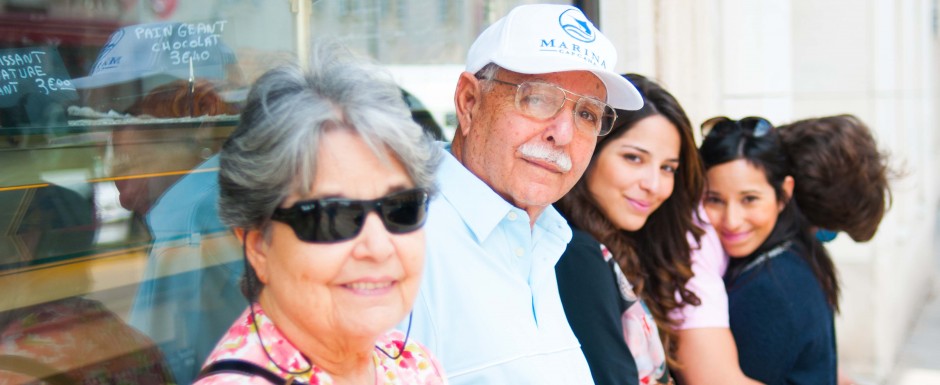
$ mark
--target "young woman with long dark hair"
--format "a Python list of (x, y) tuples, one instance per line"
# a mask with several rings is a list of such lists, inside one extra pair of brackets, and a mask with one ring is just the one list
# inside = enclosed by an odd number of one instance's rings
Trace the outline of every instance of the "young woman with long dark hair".
[(689, 120), (676, 99), (656, 83), (641, 75), (624, 75), (637, 87), (644, 99), (644, 107), (637, 111), (619, 111), (615, 126), (608, 135), (600, 137), (585, 175), (556, 205), (574, 230), (574, 237), (556, 267), (559, 289), (567, 318), (585, 353), (596, 384), (668, 383), (671, 379), (666, 363), (673, 358), (676, 321), (669, 315), (686, 304), (699, 305), (699, 299), (684, 286), (692, 276), (690, 254), (703, 231), (693, 223), (693, 214), (703, 190), (703, 175)]

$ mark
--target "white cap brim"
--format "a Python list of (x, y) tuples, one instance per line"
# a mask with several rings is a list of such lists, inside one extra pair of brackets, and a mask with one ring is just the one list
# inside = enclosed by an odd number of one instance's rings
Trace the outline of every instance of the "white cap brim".
[(502, 68), (515, 72), (525, 74), (541, 74), (557, 72), (576, 71), (589, 71), (599, 78), (604, 84), (607, 90), (607, 103), (614, 108), (624, 110), (639, 110), (643, 105), (643, 98), (639, 92), (631, 82), (621, 75), (613, 72), (597, 69), (585, 69), (582, 63), (575, 62), (567, 66), (557, 62), (544, 62), (548, 64), (543, 67), (537, 66), (533, 66), (531, 62), (528, 62), (523, 66), (516, 65), (510, 61), (492, 61)]
[(627, 79), (611, 70), (616, 65), (617, 53), (613, 45), (577, 8), (567, 5), (534, 4), (519, 6), (510, 11), (506, 16), (485, 29), (468, 50), (466, 71), (474, 74), (491, 62), (510, 71), (525, 74), (541, 74), (574, 71), (591, 71), (605, 84), (607, 91), (607, 103), (616, 109), (635, 110), (642, 108), (643, 100), (639, 92)]

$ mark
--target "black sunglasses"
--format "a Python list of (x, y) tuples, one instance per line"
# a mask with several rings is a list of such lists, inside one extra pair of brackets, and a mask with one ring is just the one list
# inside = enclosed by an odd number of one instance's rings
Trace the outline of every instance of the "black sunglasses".
[(774, 128), (772, 124), (764, 118), (751, 116), (743, 118), (737, 121), (724, 116), (720, 116), (706, 120), (701, 126), (702, 137), (706, 138), (710, 136), (723, 137), (736, 130), (743, 130), (751, 136), (756, 138), (764, 136), (771, 132)]
[(396, 235), (418, 230), (425, 223), (430, 193), (425, 189), (417, 188), (390, 194), (374, 200), (354, 200), (339, 198), (330, 198), (297, 202), (289, 208), (276, 208), (270, 219), (288, 224), (300, 240), (313, 243), (329, 243), (345, 241), (356, 237), (361, 230), (368, 214), (374, 210), (378, 213), (387, 231)]

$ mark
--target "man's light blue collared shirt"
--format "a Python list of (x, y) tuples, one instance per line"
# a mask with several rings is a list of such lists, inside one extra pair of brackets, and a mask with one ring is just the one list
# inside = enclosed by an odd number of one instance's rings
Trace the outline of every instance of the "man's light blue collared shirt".
[[(431, 203), (426, 226), (427, 254), (422, 286), (414, 307), (411, 337), (427, 346), (443, 365), (451, 384), (593, 384), (591, 374), (578, 342), (569, 326), (559, 297), (554, 267), (573, 235), (565, 220), (550, 206), (543, 211), (532, 228), (526, 212), (508, 203), (455, 159), (449, 152), (445, 152), (437, 173), (439, 192)], [(399, 325), (403, 331), (407, 326), (406, 321)]]

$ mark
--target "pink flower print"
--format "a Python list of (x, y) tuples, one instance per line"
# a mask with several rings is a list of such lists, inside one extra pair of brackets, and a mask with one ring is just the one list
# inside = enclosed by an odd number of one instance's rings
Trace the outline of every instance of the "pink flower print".
[(253, 325), (250, 313), (245, 313), (244, 316), (239, 320), (242, 322), (235, 323), (230, 329), (228, 333), (235, 335), (245, 335), (249, 334), (253, 327)]
[(401, 340), (395, 340), (390, 343), (391, 344), (386, 344), (386, 347), (389, 348), (393, 346), (398, 350), (396, 352), (392, 354), (393, 356), (397, 354), (399, 353), (397, 352), (402, 352), (405, 348), (404, 342)]
[(398, 365), (402, 368), (404, 369), (415, 368), (416, 366), (413, 359), (407, 359), (403, 357), (398, 360)]
[(644, 331), (647, 336), (652, 336), (654, 331), (652, 326), (651, 326), (648, 318), (645, 317), (641, 319), (642, 321)]

